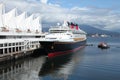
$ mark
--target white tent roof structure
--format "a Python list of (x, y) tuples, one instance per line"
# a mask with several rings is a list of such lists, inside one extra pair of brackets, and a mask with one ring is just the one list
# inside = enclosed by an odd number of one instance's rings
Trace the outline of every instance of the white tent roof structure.
[(12, 31), (14, 30), (15, 32), (15, 29), (18, 29), (22, 31), (27, 32), (29, 28), (30, 31), (35, 33), (37, 30), (37, 32), (41, 32), (42, 31), (41, 22), (40, 24), (41, 20), (40, 19), (42, 18), (38, 17), (34, 19), (34, 15), (33, 14), (28, 17), (27, 16), (27, 12), (24, 12), (19, 15), (18, 16), (17, 9), (15, 8), (10, 11), (6, 13), (5, 14), (5, 9), (3, 4), (0, 4), (0, 27), (4, 27)]
[(5, 12), (5, 8), (4, 4), (0, 4), (0, 14), (4, 14)]
[(5, 9), (3, 4), (0, 4), (0, 27), (3, 27), (3, 19), (2, 15), (5, 13)]
[(34, 19), (32, 25), (31, 30), (41, 32), (41, 23), (40, 25), (41, 21), (40, 23), (40, 17), (38, 17)]
[(16, 28), (21, 29), (19, 30), (24, 30), (25, 24), (25, 20), (27, 16), (27, 14), (28, 13), (24, 12), (23, 13), (16, 17)]
[(28, 30), (28, 28), (31, 32), (30, 28), (31, 30), (33, 19), (33, 13), (32, 15), (27, 18), (26, 17), (25, 24), (25, 28), (23, 29)]
[(10, 29), (16, 28), (16, 21), (17, 9), (15, 8), (13, 9), (7, 13), (3, 14), (3, 26), (8, 27), (6, 28)]

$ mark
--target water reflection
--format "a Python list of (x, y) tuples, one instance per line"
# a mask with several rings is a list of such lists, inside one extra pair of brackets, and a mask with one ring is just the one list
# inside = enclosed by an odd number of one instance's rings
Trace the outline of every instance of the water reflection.
[(48, 79), (46, 80), (55, 79), (60, 79), (64, 80), (68, 79), (69, 75), (73, 74), (72, 73), (72, 70), (76, 68), (75, 67), (82, 57), (82, 53), (83, 49), (75, 53), (72, 53), (57, 57), (53, 58), (50, 58), (50, 59), (45, 56), (35, 57), (37, 58), (30, 57), (25, 59), (21, 59), (16, 61), (12, 61), (8, 63), (2, 63), (0, 66), (0, 80), (43, 80)]
[(16, 61), (14, 62), (12, 61), (11, 63), (7, 63), (1, 64), (0, 69), (0, 80), (38, 80), (39, 78), (38, 74), (42, 65), (44, 62), (46, 57), (40, 57), (38, 58), (29, 58), (21, 60)]
[(50, 59), (47, 59), (45, 63), (43, 64), (41, 69), (39, 73), (39, 76), (43, 76), (44, 79), (49, 80), (57, 79), (58, 80), (58, 79), (63, 80), (67, 80), (72, 73), (75, 68), (78, 62), (79, 63), (81, 61), (84, 49), (81, 50), (75, 53), (71, 53), (61, 56)]

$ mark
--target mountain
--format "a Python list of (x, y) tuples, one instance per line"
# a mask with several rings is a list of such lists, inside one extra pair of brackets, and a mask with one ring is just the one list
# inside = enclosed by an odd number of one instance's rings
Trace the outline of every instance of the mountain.
[(84, 30), (84, 31), (88, 33), (86, 34), (97, 34), (95, 33), (100, 34), (104, 34), (111, 35), (115, 36), (120, 35), (120, 33), (116, 32), (109, 31), (96, 28), (89, 25), (80, 25), (80, 29)]
[[(116, 32), (113, 32), (105, 30), (99, 29), (89, 25), (82, 24), (78, 26), (80, 26), (80, 29), (85, 30), (83, 31), (87, 32), (88, 35), (94, 34), (98, 33), (96, 34), (104, 34), (114, 36), (120, 36), (120, 33)], [(43, 28), (43, 32), (48, 32), (49, 27), (51, 26), (55, 26), (57, 24), (51, 23), (53, 24), (42, 24)]]

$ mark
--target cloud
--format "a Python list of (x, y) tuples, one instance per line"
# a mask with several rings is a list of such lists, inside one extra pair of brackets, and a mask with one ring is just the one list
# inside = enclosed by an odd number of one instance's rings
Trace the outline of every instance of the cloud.
[(17, 7), (19, 12), (20, 13), (24, 11), (26, 11), (30, 14), (36, 14), (36, 16), (42, 16), (42, 21), (45, 22), (63, 22), (65, 20), (76, 22), (80, 24), (84, 24), (91, 25), (98, 28), (107, 30), (111, 30), (116, 31), (120, 30), (120, 15), (118, 11), (116, 13), (114, 10), (110, 9), (99, 8), (91, 7), (78, 7), (68, 8), (64, 8), (57, 4), (54, 4), (48, 3), (48, 0), (4, 0), (2, 1), (2, 0), (0, 1), (6, 4), (6, 7), (8, 11), (15, 7)]
[(47, 4), (48, 0), (41, 0), (41, 3)]

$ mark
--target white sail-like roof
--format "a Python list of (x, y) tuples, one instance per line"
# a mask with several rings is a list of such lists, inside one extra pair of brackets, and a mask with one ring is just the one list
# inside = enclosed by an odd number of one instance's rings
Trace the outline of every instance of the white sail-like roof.
[(10, 29), (16, 28), (16, 24), (15, 20), (16, 22), (17, 9), (15, 9), (17, 8), (13, 9), (7, 13), (6, 12), (3, 16), (3, 20), (4, 26)]
[(5, 6), (2, 4), (0, 4), (0, 14), (4, 14), (5, 12)]
[(0, 27), (3, 27), (3, 19), (2, 15), (5, 13), (5, 9), (3, 4), (0, 4)]
[(0, 14), (0, 27), (4, 27), (3, 26), (2, 14)]
[(25, 21), (27, 14), (28, 13), (24, 12), (23, 13), (16, 17), (16, 28), (21, 29), (19, 30), (24, 30), (25, 26)]
[(41, 32), (42, 29), (41, 28), (40, 17), (37, 17), (37, 18), (33, 20), (33, 24), (31, 28), (31, 29), (35, 31), (38, 30), (36, 31)]
[(15, 31), (16, 28), (16, 32), (26, 31), (24, 32), (28, 31), (35, 32), (42, 32), (42, 30), (41, 23), (39, 22), (41, 22), (40, 17), (38, 17), (34, 19), (34, 18), (33, 14), (28, 17), (27, 18), (27, 13), (25, 12), (21, 13), (23, 14), (18, 15), (17, 13), (17, 9), (15, 8), (10, 11), (6, 13), (5, 14), (5, 9), (3, 4), (0, 4), (0, 29), (3, 31)]
[(27, 18), (26, 17), (25, 24), (25, 29), (28, 30), (29, 29), (30, 30), (32, 26), (33, 18), (33, 13), (32, 15)]

